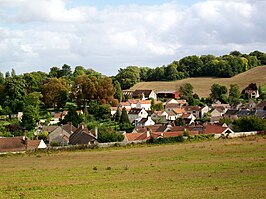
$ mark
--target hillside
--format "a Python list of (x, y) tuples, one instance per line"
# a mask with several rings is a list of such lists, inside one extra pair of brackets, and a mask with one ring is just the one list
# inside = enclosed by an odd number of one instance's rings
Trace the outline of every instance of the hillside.
[(228, 89), (231, 83), (232, 84), (237, 84), (239, 85), (241, 90), (245, 88), (248, 84), (253, 83), (257, 83), (257, 85), (262, 85), (266, 84), (266, 66), (259, 66), (250, 70), (235, 76), (231, 78), (221, 78), (207, 77), (189, 78), (181, 80), (174, 81), (168, 82), (164, 81), (146, 82), (142, 82), (138, 83), (129, 89), (130, 90), (145, 89), (152, 89), (156, 91), (165, 90), (177, 90), (179, 86), (183, 84), (188, 83), (192, 84), (194, 92), (198, 94), (201, 97), (208, 97), (210, 92), (211, 85), (215, 83), (216, 83), (227, 86)]

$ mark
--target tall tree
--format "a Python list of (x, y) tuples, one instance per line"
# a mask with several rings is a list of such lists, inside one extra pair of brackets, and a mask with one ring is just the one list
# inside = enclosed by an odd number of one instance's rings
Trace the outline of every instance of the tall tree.
[(217, 84), (213, 84), (211, 87), (211, 92), (210, 96), (213, 101), (216, 100), (218, 100), (223, 101), (224, 99), (223, 98), (223, 94), (224, 96), (227, 92), (227, 90), (226, 86), (221, 85)]
[(120, 84), (116, 79), (114, 82), (114, 87), (115, 91), (114, 98), (118, 99), (119, 103), (120, 102), (122, 101), (122, 97), (123, 95), (122, 90)]
[(63, 93), (61, 92), (66, 91), (68, 94), (68, 88), (65, 79), (51, 78), (47, 80), (46, 81), (42, 87), (42, 93), (44, 97), (44, 102), (47, 107), (51, 106), (54, 108), (56, 107), (60, 99), (60, 93)]

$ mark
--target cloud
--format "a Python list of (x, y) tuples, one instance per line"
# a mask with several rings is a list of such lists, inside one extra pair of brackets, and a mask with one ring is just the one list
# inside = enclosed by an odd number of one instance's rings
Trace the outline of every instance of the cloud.
[(153, 67), (162, 65), (189, 55), (213, 54), (220, 55), (236, 50), (246, 53), (255, 50), (266, 51), (266, 1), (202, 1), (189, 6), (185, 6), (172, 2), (156, 5), (131, 5), (109, 6), (102, 9), (91, 6), (69, 6), (70, 1), (62, 0), (12, 0), (0, 0), (0, 71), (5, 72), (13, 67), (19, 73), (40, 70), (48, 72), (51, 66), (61, 66), (65, 63), (73, 66), (82, 65), (87, 68), (91, 67), (98, 71), (108, 75), (117, 73), (117, 69), (130, 65), (149, 66)]

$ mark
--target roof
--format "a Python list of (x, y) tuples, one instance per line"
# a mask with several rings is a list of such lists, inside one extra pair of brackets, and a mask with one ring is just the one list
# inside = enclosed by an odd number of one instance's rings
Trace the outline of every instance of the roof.
[(148, 140), (150, 136), (145, 132), (146, 133), (126, 133), (125, 136), (127, 140), (127, 141), (131, 141), (144, 140)]
[(75, 131), (76, 131), (77, 128), (72, 125), (71, 123), (66, 123), (68, 124), (65, 124), (62, 126), (63, 130), (64, 130), (70, 134), (71, 134)]
[(0, 152), (18, 152), (22, 151), (29, 150), (37, 149), (42, 141), (43, 140), (29, 140), (28, 138), (25, 140), (26, 137), (24, 136), (17, 136), (19, 137), (14, 137), (0, 138)]
[(197, 106), (183, 106), (183, 109), (186, 111), (200, 111), (202, 108), (203, 107)]
[(120, 102), (119, 105), (123, 107), (128, 106), (130, 106), (130, 103), (128, 102)]
[(223, 115), (226, 116), (236, 115), (239, 110), (227, 110), (225, 114)]
[(138, 114), (144, 109), (135, 108), (131, 108), (128, 114)]
[(169, 117), (170, 116), (176, 116), (176, 113), (174, 111), (170, 110), (171, 111), (166, 111)]
[(57, 128), (59, 127), (57, 126), (43, 126), (42, 129), (42, 131), (47, 131), (49, 133), (53, 131)]
[(1, 138), (0, 139), (0, 152), (15, 152), (22, 151), (26, 150), (25, 141), (23, 141), (23, 136), (18, 136), (20, 137), (11, 137), (5, 138), (7, 137)]
[(185, 110), (180, 108), (177, 108), (172, 110), (177, 114), (181, 114), (185, 113)]
[(97, 140), (97, 139), (86, 127), (85, 129), (83, 125), (80, 125), (80, 126), (74, 133), (70, 135), (69, 139), (69, 143), (73, 145), (80, 144), (87, 144), (91, 141)]
[(151, 101), (149, 100), (138, 100), (139, 103), (144, 104), (151, 104)]
[(139, 100), (132, 99), (128, 99), (128, 103), (132, 104), (136, 104), (138, 101)]
[(143, 93), (145, 97), (149, 97), (150, 93), (151, 95), (152, 90), (135, 90), (132, 94), (133, 97), (138, 97), (142, 95)]
[(224, 127), (218, 124), (207, 124), (204, 129), (204, 134), (222, 134), (227, 128), (228, 130), (228, 127)]
[(61, 112), (56, 112), (58, 113), (55, 113), (53, 117), (56, 118), (61, 118), (62, 114)]
[(167, 103), (169, 104), (165, 104), (165, 109), (175, 109), (180, 108), (180, 104), (174, 103)]

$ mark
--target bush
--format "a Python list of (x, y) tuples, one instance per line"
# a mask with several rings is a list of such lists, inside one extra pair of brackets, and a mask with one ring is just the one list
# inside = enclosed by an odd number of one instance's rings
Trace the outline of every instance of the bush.
[(120, 133), (115, 131), (111, 128), (105, 127), (99, 127), (98, 132), (98, 141), (103, 143), (106, 142), (119, 142), (123, 140), (124, 138), (124, 136)]
[(152, 137), (148, 140), (147, 139), (147, 143), (154, 144), (158, 144), (169, 143), (184, 142), (184, 140), (183, 135), (182, 137), (181, 135), (176, 137), (162, 138), (156, 139)]

